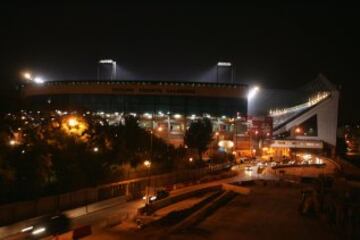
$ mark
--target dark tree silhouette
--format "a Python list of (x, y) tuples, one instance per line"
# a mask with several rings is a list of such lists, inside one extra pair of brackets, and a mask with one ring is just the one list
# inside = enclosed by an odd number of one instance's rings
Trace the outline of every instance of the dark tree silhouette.
[(338, 137), (337, 140), (336, 150), (336, 154), (342, 157), (344, 157), (345, 156), (347, 151), (347, 147), (346, 143), (345, 138), (342, 138)]
[(184, 139), (186, 145), (191, 148), (197, 149), (199, 155), (199, 159), (202, 160), (202, 156), (204, 152), (208, 149), (208, 145), (211, 143), (212, 139), (212, 126), (211, 121), (207, 118), (203, 118), (192, 122), (188, 130), (186, 131)]

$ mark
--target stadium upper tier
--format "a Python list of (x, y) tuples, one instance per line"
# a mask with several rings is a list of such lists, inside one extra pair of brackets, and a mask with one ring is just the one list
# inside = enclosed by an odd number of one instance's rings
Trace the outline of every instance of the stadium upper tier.
[(248, 89), (247, 85), (236, 84), (201, 83), (179, 82), (134, 81), (55, 81), (53, 82), (48, 82), (42, 85), (25, 85), (22, 90), (28, 106), (39, 108), (82, 108), (100, 111), (114, 111), (144, 113), (145, 112), (166, 112), (186, 114), (209, 114), (217, 116), (235, 116), (239, 114), (243, 115), (247, 114), (247, 93)]

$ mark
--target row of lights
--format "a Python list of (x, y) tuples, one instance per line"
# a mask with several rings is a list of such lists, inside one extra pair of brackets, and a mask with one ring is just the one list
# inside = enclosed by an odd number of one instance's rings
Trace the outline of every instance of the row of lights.
[(27, 72), (23, 73), (24, 80), (25, 79), (32, 82), (36, 84), (41, 84), (45, 83), (45, 81), (42, 77), (38, 76), (33, 76), (30, 72)]

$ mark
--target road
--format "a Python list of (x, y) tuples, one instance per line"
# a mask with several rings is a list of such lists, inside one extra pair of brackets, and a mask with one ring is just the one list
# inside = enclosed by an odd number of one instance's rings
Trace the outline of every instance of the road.
[[(118, 204), (114, 204), (110, 207), (102, 209), (101, 210), (84, 215), (72, 218), (72, 228), (75, 228), (79, 226), (94, 224), (102, 221), (106, 221), (112, 217), (121, 215), (123, 219), (124, 217), (128, 216), (129, 218), (133, 216), (137, 213), (137, 209), (145, 205), (143, 200), (138, 200), (127, 202), (122, 201), (124, 200), (119, 200)], [(218, 185), (224, 183), (228, 183), (236, 181), (240, 181), (263, 178), (270, 179), (274, 177), (270, 175), (262, 175), (257, 173), (257, 167), (253, 166), (251, 171), (246, 171), (244, 165), (240, 166), (234, 166), (232, 170), (238, 172), (238, 175), (234, 177), (205, 183), (188, 186), (180, 189), (173, 190), (170, 195), (173, 196), (181, 194), (203, 188)], [(18, 233), (24, 228), (30, 226), (37, 221), (38, 218), (35, 218), (23, 221), (8, 226), (0, 227), (0, 239), (22, 239), (22, 235)]]

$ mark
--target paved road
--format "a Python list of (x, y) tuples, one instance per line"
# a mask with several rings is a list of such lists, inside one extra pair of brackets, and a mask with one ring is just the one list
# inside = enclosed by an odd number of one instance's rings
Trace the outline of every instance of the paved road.
[[(130, 217), (136, 214), (138, 208), (144, 205), (144, 201), (140, 200), (125, 202), (119, 200), (119, 204), (88, 214), (73, 218), (72, 219), (72, 226), (74, 227), (97, 223), (97, 222), (105, 220), (112, 216), (121, 215)], [(232, 169), (238, 172), (238, 176), (234, 177), (190, 186), (175, 190), (171, 192), (171, 196), (182, 194), (187, 192), (192, 191), (206, 187), (218, 185), (224, 183), (254, 179), (263, 178), (274, 178), (270, 175), (265, 175), (258, 174), (255, 165), (251, 171), (245, 171), (244, 164), (240, 166), (236, 166)], [(7, 239), (10, 235), (12, 239), (21, 239), (21, 235), (13, 235), (20, 232), (24, 228), (33, 224), (38, 219), (34, 218), (16, 223), (8, 226), (0, 227), (0, 239)]]

